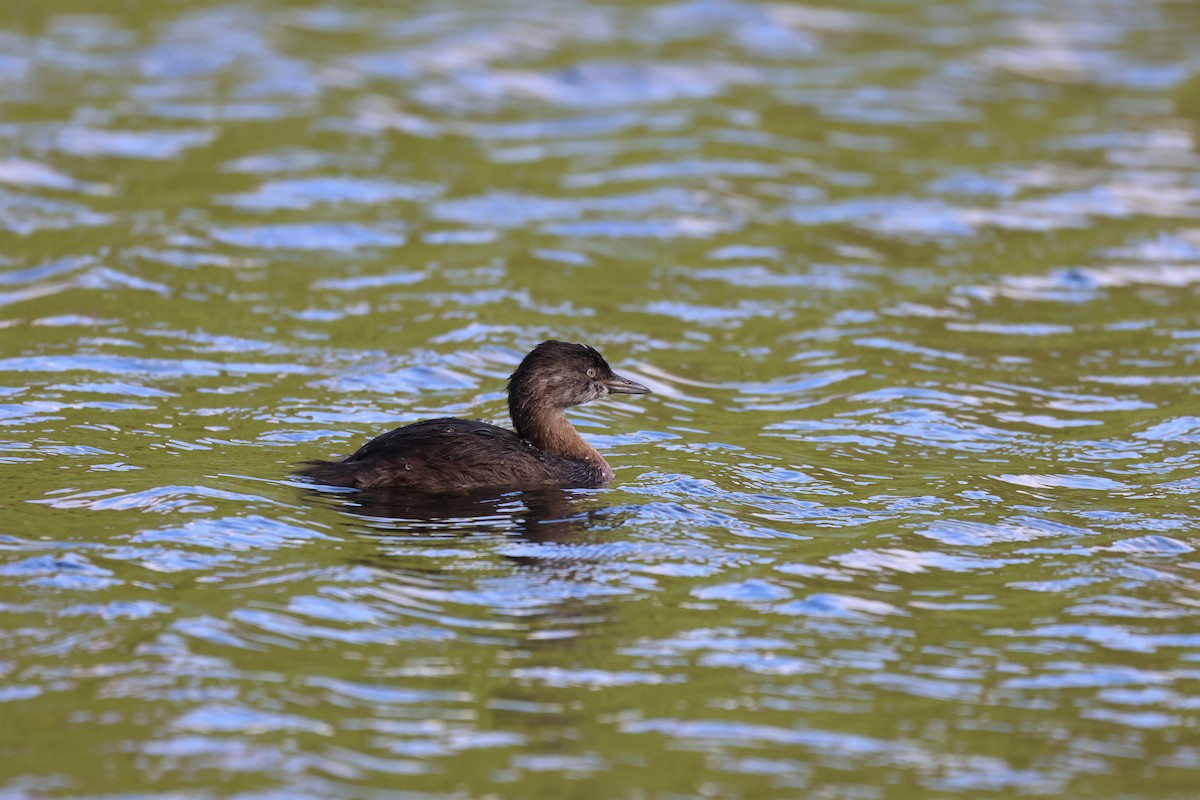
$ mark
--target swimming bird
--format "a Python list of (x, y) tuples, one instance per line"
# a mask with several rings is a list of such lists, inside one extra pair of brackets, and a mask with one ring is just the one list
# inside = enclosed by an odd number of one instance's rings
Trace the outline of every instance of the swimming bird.
[(510, 377), (507, 390), (509, 412), (515, 431), (480, 421), (449, 417), (416, 422), (380, 435), (341, 461), (307, 461), (297, 474), (322, 484), (361, 488), (389, 488), (422, 493), (449, 493), (489, 488), (600, 487), (613, 480), (614, 472), (601, 454), (583, 439), (563, 413), (568, 408), (615, 394), (649, 394), (648, 387), (614, 373), (600, 353), (588, 345), (549, 340), (541, 343), (528, 353)]

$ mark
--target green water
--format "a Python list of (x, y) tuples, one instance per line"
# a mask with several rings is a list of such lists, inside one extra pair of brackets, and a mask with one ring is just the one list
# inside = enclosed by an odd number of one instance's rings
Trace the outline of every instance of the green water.
[[(856, 2), (824, 7), (711, 0), (675, 4), (175, 2), (46, 1), (0, 7), (0, 609), (0, 797), (792, 798), (914, 800), (937, 797), (1194, 798), (1200, 771), (1200, 576), (1197, 572), (1200, 312), (1200, 79), (1198, 7), (1186, 2)], [(575, 408), (571, 418), (618, 472), (608, 490), (519, 494), (437, 507), (390, 494), (321, 494), (287, 478), (292, 463), (347, 452), (391, 426), (442, 414), (505, 420), (504, 380), (527, 349), (547, 337), (588, 342), (655, 394)]]

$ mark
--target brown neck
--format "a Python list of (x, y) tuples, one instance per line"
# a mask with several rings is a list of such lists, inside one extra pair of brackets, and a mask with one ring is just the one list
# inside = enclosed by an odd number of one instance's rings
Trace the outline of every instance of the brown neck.
[(513, 408), (513, 422), (518, 434), (539, 449), (551, 455), (578, 461), (586, 461), (596, 466), (611, 480), (612, 474), (611, 469), (600, 453), (582, 438), (561, 410), (547, 407)]

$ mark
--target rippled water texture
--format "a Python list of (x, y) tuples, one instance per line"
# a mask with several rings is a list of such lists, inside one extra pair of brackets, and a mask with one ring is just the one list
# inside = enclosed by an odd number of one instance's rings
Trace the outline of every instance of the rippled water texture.
[[(1200, 785), (1200, 155), (1200, 5), (1166, 0), (856, 0), (820, 7), (779, 3), (381, 2), (16, 0), (0, 7), (0, 777), (0, 798), (197, 797), (811, 798), (861, 800), (1035, 796), (1192, 799)], [(393, 425), (445, 413), (504, 421), (503, 380), (530, 345), (550, 336), (591, 343), (656, 394), (576, 409), (572, 417), (617, 469), (612, 488), (423, 503), (390, 494), (317, 493), (287, 479), (291, 463), (345, 452)]]

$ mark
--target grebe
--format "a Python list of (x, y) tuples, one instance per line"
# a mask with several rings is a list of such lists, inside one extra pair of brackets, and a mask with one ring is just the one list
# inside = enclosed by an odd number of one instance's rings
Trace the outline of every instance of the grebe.
[(327, 485), (362, 488), (392, 488), (425, 493), (457, 492), (488, 488), (601, 487), (615, 476), (605, 458), (579, 435), (564, 413), (565, 409), (613, 394), (649, 394), (649, 388), (615, 374), (601, 355), (591, 346), (550, 340), (538, 344), (511, 374), (507, 390), (509, 411), (516, 432), (480, 421), (446, 418), (419, 421), (378, 436), (342, 461), (309, 461), (297, 474)]

